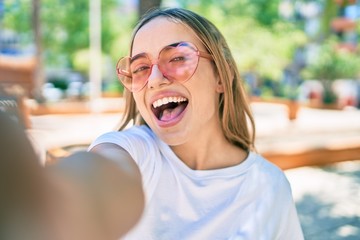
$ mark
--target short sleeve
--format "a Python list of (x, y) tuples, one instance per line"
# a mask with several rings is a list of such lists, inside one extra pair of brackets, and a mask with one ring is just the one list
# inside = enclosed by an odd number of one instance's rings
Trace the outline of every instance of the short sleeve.
[(285, 175), (281, 175), (279, 185), (279, 195), (284, 196), (283, 203), (283, 207), (281, 223), (281, 228), (280, 235), (279, 239), (286, 239), (303, 240), (304, 238), (300, 223), (295, 205), (294, 201), (292, 196), (291, 187)]
[(96, 138), (94, 142), (88, 148), (89, 152), (93, 147), (102, 143), (112, 143), (118, 145), (123, 148), (129, 153), (139, 166), (143, 165), (145, 160), (147, 156), (153, 156), (157, 154), (158, 150), (156, 146), (156, 142), (152, 134), (150, 134), (149, 130), (145, 127), (133, 127), (129, 129), (122, 131), (114, 131), (106, 133)]
[(257, 239), (270, 239), (285, 240), (289, 239), (294, 240), (302, 240), (304, 239), (300, 223), (293, 198), (290, 184), (284, 173), (280, 168), (266, 160), (262, 159), (259, 171), (262, 177), (259, 181), (261, 185), (259, 187), (262, 191), (261, 195), (264, 200), (260, 202), (264, 205), (258, 219), (265, 227), (263, 232), (268, 232), (269, 234), (263, 233), (265, 234)]
[(102, 135), (95, 139), (88, 149), (89, 152), (93, 147), (102, 143), (112, 143), (117, 145), (121, 147), (126, 150), (137, 164), (141, 172), (142, 176), (143, 183), (146, 190), (152, 192), (152, 190), (155, 186), (158, 180), (159, 174), (161, 170), (162, 164), (162, 157), (161, 152), (159, 146), (158, 147), (159, 142), (156, 138), (155, 134), (146, 126), (134, 126), (126, 130), (120, 131), (114, 131), (106, 133)]

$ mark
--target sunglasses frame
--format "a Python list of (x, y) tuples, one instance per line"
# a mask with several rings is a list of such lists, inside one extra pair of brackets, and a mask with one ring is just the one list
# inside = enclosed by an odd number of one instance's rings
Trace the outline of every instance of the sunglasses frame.
[[(149, 76), (151, 75), (153, 65), (158, 65), (160, 56), (163, 50), (167, 48), (171, 47), (175, 48), (182, 45), (186, 45), (193, 49), (197, 57), (198, 57), (196, 67), (195, 66), (193, 73), (185, 80), (180, 82), (185, 82), (189, 80), (193, 75), (195, 73), (198, 66), (199, 60), (200, 57), (213, 61), (213, 57), (210, 53), (198, 50), (197, 46), (194, 44), (190, 42), (186, 41), (183, 41), (176, 43), (163, 47), (159, 53), (158, 57), (155, 62), (151, 60), (151, 59), (147, 53), (140, 53), (132, 57), (129, 56), (125, 57), (121, 57), (118, 61), (116, 65), (116, 69), (117, 75), (119, 80), (125, 88), (131, 92), (138, 92), (142, 90), (148, 83)], [(130, 88), (124, 83), (124, 79), (127, 78), (133, 79), (132, 78), (131, 72), (119, 68), (119, 63), (125, 59), (129, 59), (130, 63), (133, 58), (134, 58), (141, 55), (145, 55), (146, 58), (148, 58), (150, 63), (151, 63), (149, 75), (148, 75), (146, 80), (143, 85), (137, 89)], [(161, 69), (159, 68), (163, 75), (165, 76)]]

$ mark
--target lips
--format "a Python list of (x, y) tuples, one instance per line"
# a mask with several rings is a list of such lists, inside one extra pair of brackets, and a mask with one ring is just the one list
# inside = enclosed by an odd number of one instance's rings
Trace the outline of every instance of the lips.
[(170, 97), (164, 97), (153, 102), (152, 106), (152, 110), (157, 119), (162, 122), (170, 122), (175, 120), (183, 113), (186, 108), (189, 100), (184, 97), (176, 96), (172, 96)]

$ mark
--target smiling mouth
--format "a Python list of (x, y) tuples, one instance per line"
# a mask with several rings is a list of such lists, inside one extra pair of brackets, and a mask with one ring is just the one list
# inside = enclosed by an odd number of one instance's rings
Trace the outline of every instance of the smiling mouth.
[(170, 121), (176, 118), (177, 117), (184, 111), (188, 104), (188, 99), (187, 99), (183, 97), (164, 97), (166, 98), (159, 99), (155, 101), (152, 105), (152, 110), (157, 119), (161, 121), (166, 122)]

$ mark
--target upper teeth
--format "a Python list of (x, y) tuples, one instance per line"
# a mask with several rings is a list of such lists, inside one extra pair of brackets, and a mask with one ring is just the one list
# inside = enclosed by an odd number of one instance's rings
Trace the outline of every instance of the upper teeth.
[(187, 101), (187, 99), (183, 97), (165, 97), (157, 100), (153, 103), (153, 107), (156, 108), (169, 103), (171, 102), (175, 102), (175, 103)]

